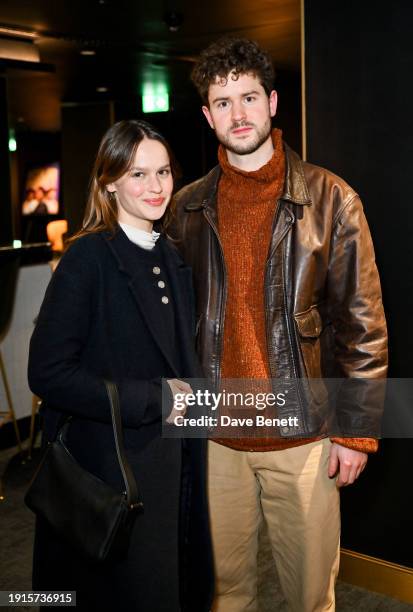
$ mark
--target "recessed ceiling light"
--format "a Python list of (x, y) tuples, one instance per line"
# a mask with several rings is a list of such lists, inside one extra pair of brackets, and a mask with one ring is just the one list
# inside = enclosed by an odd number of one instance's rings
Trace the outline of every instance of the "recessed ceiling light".
[(103, 93), (108, 92), (108, 87), (102, 86), (98, 87), (96, 87), (96, 91), (100, 93)]
[(80, 52), (81, 55), (86, 56), (92, 56), (96, 55), (96, 51), (92, 49), (82, 49)]

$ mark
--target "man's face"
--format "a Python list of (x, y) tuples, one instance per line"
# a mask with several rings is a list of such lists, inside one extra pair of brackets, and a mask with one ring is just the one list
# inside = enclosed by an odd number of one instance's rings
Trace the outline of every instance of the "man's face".
[(271, 92), (269, 98), (257, 77), (252, 74), (241, 74), (235, 81), (230, 72), (226, 82), (217, 78), (216, 82), (209, 87), (208, 97), (209, 109), (206, 105), (202, 107), (203, 112), (221, 144), (230, 151), (238, 155), (246, 155), (256, 152), (271, 136), (271, 118), (276, 114), (277, 100), (277, 95), (275, 91)]

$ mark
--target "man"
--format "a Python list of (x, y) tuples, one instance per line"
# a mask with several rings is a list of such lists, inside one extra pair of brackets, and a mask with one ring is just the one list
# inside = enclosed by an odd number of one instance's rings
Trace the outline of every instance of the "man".
[[(193, 269), (198, 311), (197, 346), (205, 374), (217, 384), (224, 379), (321, 378), (334, 369), (339, 377), (365, 379), (385, 377), (387, 360), (386, 328), (372, 243), (359, 197), (344, 181), (324, 169), (305, 163), (282, 142), (280, 131), (270, 128), (278, 103), (271, 60), (255, 43), (244, 39), (222, 39), (204, 51), (191, 76), (203, 100), (202, 111), (219, 140), (218, 165), (206, 176), (177, 193), (176, 237), (183, 256)], [(367, 453), (376, 451), (377, 443), (371, 433), (372, 416), (360, 408), (354, 413), (346, 405), (335, 414), (344, 437), (328, 437), (328, 414), (319, 407), (323, 402), (304, 403), (298, 394), (289, 404), (289, 413), (299, 417), (299, 429), (281, 428), (279, 437), (222, 439), (209, 442), (209, 492), (216, 575), (215, 612), (248, 612), (256, 610), (256, 565), (258, 528), (263, 513), (283, 592), (291, 610), (298, 612), (334, 610), (334, 585), (338, 570), (340, 521), (338, 487), (354, 483), (366, 465)]]

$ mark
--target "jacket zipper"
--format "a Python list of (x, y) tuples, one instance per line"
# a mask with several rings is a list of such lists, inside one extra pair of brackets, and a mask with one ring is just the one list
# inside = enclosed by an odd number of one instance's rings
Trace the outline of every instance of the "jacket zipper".
[(285, 280), (283, 274), (283, 293), (284, 305), (286, 316), (287, 330), (291, 348), (292, 348), (292, 353), (291, 351), (293, 369), (296, 382), (296, 389), (298, 401), (298, 408), (300, 411), (301, 421), (304, 427), (305, 421), (303, 411), (303, 403), (298, 373), (297, 362), (298, 364), (298, 346), (297, 341), (296, 332), (293, 333), (291, 327), (290, 314), (287, 308), (287, 300)]
[[(265, 325), (268, 362), (269, 362), (271, 378), (275, 377), (274, 376), (274, 365), (270, 347), (270, 341), (268, 327), (269, 329), (268, 318), (268, 310), (269, 312), (267, 293), (266, 284), (268, 272), (268, 268), (270, 261), (271, 256), (273, 248), (270, 243), (269, 251), (265, 266), (264, 287), (264, 295), (265, 315), (265, 319), (266, 325)], [(276, 204), (276, 211), (273, 219), (271, 231), (271, 236), (272, 236), (278, 220), (280, 215), (280, 200), (278, 200)]]
[[(289, 224), (279, 238), (278, 242), (273, 247), (270, 243), (269, 254), (265, 266), (264, 293), (265, 312), (266, 328), (266, 332), (267, 352), (270, 368), (271, 377), (274, 377), (274, 365), (270, 347), (271, 346), (268, 329), (269, 328), (267, 314), (269, 310), (268, 306), (267, 289), (265, 285), (266, 283), (268, 271), (268, 267), (272, 255), (289, 230), (292, 225)], [(281, 207), (280, 204), (280, 200), (277, 201), (277, 206), (272, 225), (272, 235), (277, 224), (280, 214)], [(286, 308), (285, 285), (285, 276), (283, 272), (283, 289), (284, 305)], [(294, 372), (296, 374), (295, 362), (293, 360)], [(288, 322), (288, 316), (287, 318), (287, 324)]]
[[(292, 349), (292, 361), (295, 378), (298, 378), (298, 371), (296, 357), (297, 359), (296, 350), (297, 352), (296, 340), (295, 335), (293, 335), (291, 327), (290, 314), (288, 309), (287, 300), (286, 284), (285, 279), (285, 274), (283, 274), (283, 297), (286, 319), (288, 335)], [(283, 266), (284, 264), (284, 255), (283, 257)]]
[[(286, 320), (287, 330), (289, 341), (291, 348), (292, 363), (295, 379), (298, 379), (297, 358), (297, 345), (295, 335), (293, 338), (287, 302), (284, 263), (284, 255), (281, 263), (283, 271), (283, 276), (282, 280), (284, 309)], [(265, 286), (264, 296), (265, 294), (266, 331), (267, 351), (269, 361), (271, 377), (274, 378), (274, 363), (272, 358), (270, 346), (271, 346), (268, 329), (269, 326), (267, 317), (268, 309), (267, 291)], [(276, 245), (270, 248), (269, 256), (266, 263), (266, 268), (265, 281), (267, 276), (269, 263), (271, 256), (290, 229), (291, 223), (290, 222), (281, 235)], [(280, 199), (277, 203), (277, 210), (274, 217), (272, 228), (272, 232), (274, 231), (280, 215)], [(302, 413), (302, 401), (299, 387), (298, 385), (297, 392), (300, 412)]]
[(216, 237), (220, 249), (220, 253), (223, 273), (223, 291), (221, 295), (221, 299), (218, 323), (219, 326), (215, 336), (217, 340), (216, 345), (216, 350), (219, 343), (219, 350), (215, 351), (217, 356), (215, 370), (215, 384), (217, 384), (220, 378), (220, 371), (222, 352), (223, 334), (225, 319), (225, 315), (227, 296), (227, 283), (225, 261), (223, 253), (223, 248), (220, 239), (217, 227), (211, 218), (207, 209), (204, 209), (204, 215), (213, 231)]

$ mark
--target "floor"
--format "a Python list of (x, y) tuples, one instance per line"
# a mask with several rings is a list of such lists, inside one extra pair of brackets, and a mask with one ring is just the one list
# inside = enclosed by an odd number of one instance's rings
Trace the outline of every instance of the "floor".
[[(31, 586), (31, 560), (34, 519), (32, 513), (24, 506), (23, 497), (38, 459), (40, 451), (35, 449), (33, 460), (22, 463), (16, 449), (0, 450), (0, 475), (4, 474), (5, 498), (0, 504), (0, 590), (29, 590)], [(356, 611), (367, 612), (413, 612), (413, 606), (390, 598), (339, 582), (336, 588), (337, 612), (352, 612)], [(287, 611), (287, 607), (279, 587), (276, 571), (265, 532), (262, 532), (258, 562), (259, 582), (259, 612)], [(36, 610), (32, 607), (19, 607), (20, 610)]]

